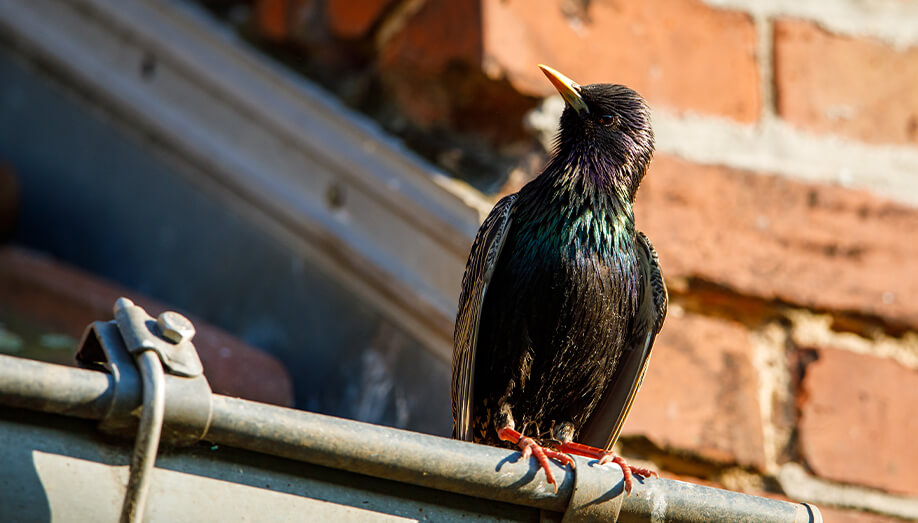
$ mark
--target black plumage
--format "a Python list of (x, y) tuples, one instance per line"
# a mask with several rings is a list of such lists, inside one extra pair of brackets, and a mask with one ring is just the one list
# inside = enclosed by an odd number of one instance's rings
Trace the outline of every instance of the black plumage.
[[(552, 69), (541, 66), (566, 101), (554, 155), (538, 177), (497, 204), (483, 224), (472, 247), (463, 282), (455, 333), (452, 392), (454, 437), (492, 445), (518, 444), (527, 453), (534, 451), (553, 482), (542, 447), (528, 437), (564, 452), (583, 453), (574, 438), (598, 448), (584, 454), (602, 458), (615, 442), (645, 372), (654, 338), (665, 317), (667, 296), (657, 257), (649, 240), (635, 228), (632, 204), (653, 152), (654, 143), (648, 105), (636, 92), (622, 85), (602, 84), (579, 86)], [(547, 455), (565, 463), (565, 457), (549, 451)], [(626, 488), (630, 491), (630, 472), (626, 470)]]

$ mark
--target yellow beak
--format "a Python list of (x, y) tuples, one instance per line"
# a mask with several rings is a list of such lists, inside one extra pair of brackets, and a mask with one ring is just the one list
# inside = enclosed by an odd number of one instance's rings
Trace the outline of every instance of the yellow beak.
[(583, 98), (580, 93), (580, 86), (575, 82), (555, 69), (540, 63), (538, 66), (557, 90), (567, 104), (580, 114), (588, 114), (589, 110)]

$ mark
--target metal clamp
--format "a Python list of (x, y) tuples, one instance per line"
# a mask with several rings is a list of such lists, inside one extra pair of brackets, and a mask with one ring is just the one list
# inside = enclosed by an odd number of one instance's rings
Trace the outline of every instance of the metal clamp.
[(624, 488), (623, 475), (620, 468), (616, 465), (611, 466), (601, 465), (595, 460), (573, 456), (576, 464), (574, 479), (574, 485), (569, 503), (561, 523), (572, 523), (590, 521), (618, 521), (624, 498)]
[[(107, 370), (114, 380), (115, 393), (99, 428), (104, 431), (123, 435), (132, 430), (137, 434), (121, 516), (122, 523), (142, 520), (152, 472), (161, 438), (172, 445), (186, 445), (198, 442), (206, 434), (211, 422), (213, 408), (211, 390), (203, 374), (203, 367), (191, 341), (195, 331), (190, 321), (176, 312), (165, 312), (155, 320), (130, 300), (122, 297), (115, 302), (113, 322), (94, 322), (85, 332), (76, 356), (79, 365)], [(137, 406), (141, 417), (137, 423)]]
[(194, 334), (194, 328), (190, 321), (175, 312), (165, 312), (155, 319), (127, 298), (119, 298), (114, 307), (115, 321), (92, 323), (85, 332), (76, 355), (77, 363), (83, 367), (107, 371), (114, 381), (114, 395), (105, 416), (99, 426), (104, 432), (129, 438), (137, 433), (138, 421), (137, 409), (141, 406), (143, 387), (136, 357), (147, 351), (154, 353), (165, 369), (165, 407), (163, 425), (163, 440), (170, 445), (191, 445), (201, 440), (210, 426), (212, 414), (212, 392), (203, 373), (203, 367), (191, 341)]
[(135, 355), (147, 350), (155, 351), (170, 374), (186, 377), (195, 377), (203, 374), (203, 367), (191, 341), (195, 333), (195, 328), (188, 319), (178, 313), (170, 311), (164, 312), (155, 320), (142, 308), (136, 305), (129, 299), (122, 297), (117, 300), (114, 307), (115, 320), (128, 351)]

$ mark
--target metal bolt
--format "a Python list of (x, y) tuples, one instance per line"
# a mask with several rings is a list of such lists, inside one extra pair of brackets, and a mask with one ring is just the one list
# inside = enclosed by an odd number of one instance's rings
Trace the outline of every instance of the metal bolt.
[(177, 344), (178, 343), (189, 340), (195, 335), (196, 331), (191, 321), (179, 313), (171, 311), (166, 311), (159, 315), (157, 319), (157, 323), (163, 336), (170, 341)]

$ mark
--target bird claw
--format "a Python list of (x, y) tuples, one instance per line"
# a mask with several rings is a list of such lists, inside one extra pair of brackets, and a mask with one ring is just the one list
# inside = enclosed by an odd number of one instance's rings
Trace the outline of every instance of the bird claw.
[(547, 482), (552, 485), (555, 493), (558, 493), (558, 484), (550, 468), (549, 459), (553, 459), (561, 465), (570, 465), (575, 468), (574, 460), (565, 453), (542, 446), (533, 439), (525, 436), (513, 429), (506, 427), (498, 431), (498, 435), (501, 440), (510, 442), (517, 445), (521, 451), (521, 455), (516, 461), (527, 459), (534, 456), (545, 473)]
[(636, 474), (645, 477), (653, 477), (658, 478), (659, 474), (655, 471), (647, 468), (629, 465), (622, 457), (618, 456), (612, 451), (607, 451), (606, 454), (599, 459), (599, 463), (600, 465), (612, 462), (617, 464), (624, 469), (627, 467), (632, 474)]
[(529, 438), (521, 438), (518, 444), (521, 449), (521, 454), (519, 458), (514, 462), (518, 462), (530, 458), (532, 454), (532, 447), (533, 441)]
[(623, 475), (623, 484), (626, 495), (630, 495), (632, 491), (634, 481), (632, 476), (636, 474), (645, 477), (659, 477), (658, 473), (648, 468), (632, 466), (627, 463), (625, 459), (611, 451), (605, 450), (574, 442), (568, 442), (558, 445), (558, 449), (570, 454), (574, 454), (597, 459), (600, 465), (612, 462), (616, 464), (621, 468)]
[(629, 465), (625, 459), (611, 451), (607, 451), (599, 460), (599, 464), (605, 464), (611, 462), (619, 465), (623, 473), (623, 478), (624, 488), (626, 495), (630, 495), (633, 488), (633, 475), (637, 474), (643, 477), (659, 477), (657, 472), (646, 468)]

